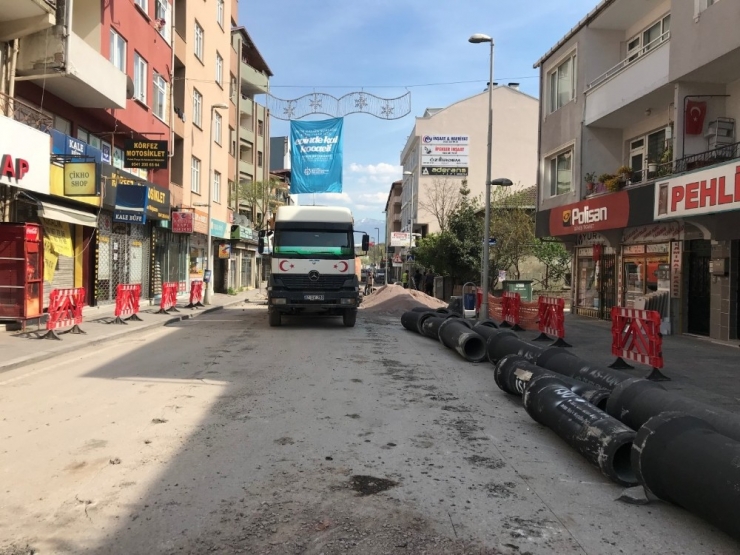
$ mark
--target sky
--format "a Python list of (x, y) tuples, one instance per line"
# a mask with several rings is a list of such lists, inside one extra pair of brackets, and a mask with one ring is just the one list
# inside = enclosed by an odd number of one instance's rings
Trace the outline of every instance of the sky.
[[(446, 0), (239, 0), (239, 24), (246, 28), (274, 75), (270, 81), (271, 95), (288, 101), (316, 91), (338, 96), (361, 90), (386, 98), (395, 98), (411, 91), (411, 113), (398, 120), (381, 120), (367, 114), (352, 114), (345, 117), (343, 133), (344, 165), (342, 194), (316, 195), (316, 203), (349, 206), (356, 218), (384, 219), (384, 209), (391, 183), (401, 178), (400, 154), (414, 125), (414, 118), (422, 116), (427, 107), (441, 108), (483, 91), (488, 80), (489, 44), (470, 44), (467, 38), (473, 33), (483, 33), (493, 37), (495, 42), (494, 81), (500, 83), (519, 82), (522, 92), (538, 97), (539, 75), (532, 65), (597, 4), (599, 0)], [(289, 122), (272, 117), (271, 136), (289, 135)], [(257, 101), (266, 103), (262, 95)]]

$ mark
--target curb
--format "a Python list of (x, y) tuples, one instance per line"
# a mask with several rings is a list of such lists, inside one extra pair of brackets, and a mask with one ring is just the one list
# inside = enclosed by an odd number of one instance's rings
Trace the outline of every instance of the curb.
[(178, 322), (198, 317), (202, 315), (222, 310), (227, 307), (239, 304), (244, 302), (248, 302), (248, 298), (235, 301), (175, 317), (169, 319), (139, 327), (126, 329), (117, 334), (93, 340), (83, 345), (72, 345), (66, 346), (54, 351), (41, 354), (19, 361), (10, 363), (6, 365), (0, 365), (0, 374), (22, 367), (27, 366), (48, 360), (59, 355), (64, 355), (82, 348), (90, 347), (98, 345), (123, 337), (158, 327), (165, 327)]

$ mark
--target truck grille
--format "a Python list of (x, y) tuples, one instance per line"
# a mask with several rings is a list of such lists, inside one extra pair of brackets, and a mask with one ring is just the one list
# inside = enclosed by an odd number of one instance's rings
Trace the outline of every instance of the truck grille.
[(317, 281), (310, 280), (307, 274), (283, 274), (274, 277), (281, 280), (284, 285), (287, 289), (308, 290), (339, 290), (350, 276), (340, 275), (320, 275)]

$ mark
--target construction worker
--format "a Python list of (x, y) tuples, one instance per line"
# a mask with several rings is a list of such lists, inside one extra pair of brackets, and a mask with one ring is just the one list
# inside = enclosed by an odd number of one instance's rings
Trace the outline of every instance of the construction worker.
[(404, 271), (402, 275), (402, 282), (403, 288), (407, 289), (409, 285), (409, 274), (408, 270), (404, 270)]

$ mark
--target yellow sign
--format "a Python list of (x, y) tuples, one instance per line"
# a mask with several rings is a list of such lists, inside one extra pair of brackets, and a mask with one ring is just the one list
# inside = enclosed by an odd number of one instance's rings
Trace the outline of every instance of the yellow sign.
[(66, 163), (64, 166), (64, 192), (65, 196), (93, 196), (97, 195), (97, 181), (96, 163)]
[(69, 224), (65, 222), (61, 222), (45, 218), (41, 218), (45, 236), (45, 241), (48, 239), (55, 252), (59, 255), (69, 257), (74, 257), (74, 251), (71, 232)]
[(58, 257), (53, 248), (52, 243), (47, 237), (44, 237), (44, 281), (49, 283), (53, 282), (55, 272), (58, 260)]

